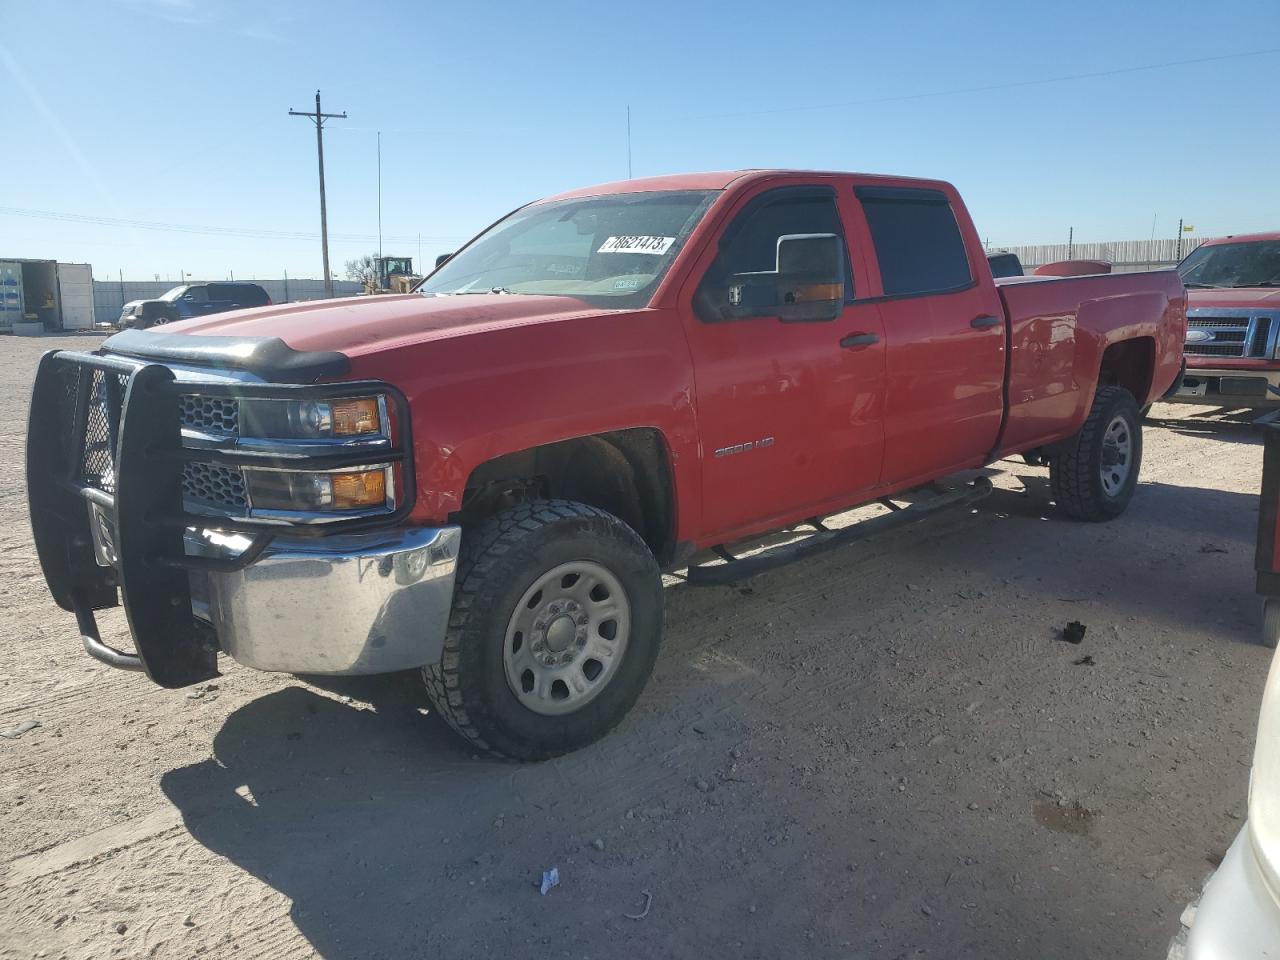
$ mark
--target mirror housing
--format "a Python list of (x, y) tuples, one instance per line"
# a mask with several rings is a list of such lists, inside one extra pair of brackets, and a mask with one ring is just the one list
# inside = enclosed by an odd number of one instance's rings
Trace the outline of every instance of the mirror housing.
[(437, 269), (449, 260), (453, 255), (453, 253), (445, 253), (437, 256), (435, 260), (435, 268)]
[(842, 240), (834, 234), (794, 234), (778, 237), (775, 270), (735, 274), (728, 278), (726, 294), (729, 312), (736, 317), (777, 317), (784, 322), (806, 322), (835, 320), (842, 310), (845, 296), (845, 260)]

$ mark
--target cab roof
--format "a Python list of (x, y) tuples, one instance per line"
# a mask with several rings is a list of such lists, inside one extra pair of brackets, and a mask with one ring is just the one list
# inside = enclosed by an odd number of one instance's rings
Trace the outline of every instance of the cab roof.
[(1211, 239), (1204, 242), (1201, 246), (1209, 246), (1230, 243), (1240, 243), (1270, 241), (1280, 240), (1280, 231), (1272, 231), (1247, 234), (1230, 235)]
[(752, 169), (744, 170), (677, 174), (611, 182), (577, 189), (541, 199), (538, 203), (568, 199), (637, 192), (688, 190), (723, 190), (734, 184), (746, 184), (751, 182), (780, 176), (849, 177), (895, 184), (908, 183), (925, 188), (942, 189), (951, 186), (942, 181), (905, 177), (837, 171), (782, 169)]

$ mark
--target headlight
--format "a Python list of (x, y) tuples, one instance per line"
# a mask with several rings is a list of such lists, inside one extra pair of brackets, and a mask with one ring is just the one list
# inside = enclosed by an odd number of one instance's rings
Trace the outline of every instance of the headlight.
[(240, 403), (240, 433), (242, 437), (278, 439), (313, 439), (384, 436), (386, 430), (383, 400), (379, 396), (328, 400), (244, 399)]
[(388, 508), (393, 506), (388, 499), (392, 487), (388, 467), (371, 468), (328, 472), (267, 470), (248, 468), (244, 472), (248, 496), (254, 510), (279, 510), (295, 512), (325, 513)]
[(1272, 890), (1280, 894), (1280, 651), (1273, 660), (1264, 693), (1253, 764), (1249, 804), (1249, 827), (1260, 864)]

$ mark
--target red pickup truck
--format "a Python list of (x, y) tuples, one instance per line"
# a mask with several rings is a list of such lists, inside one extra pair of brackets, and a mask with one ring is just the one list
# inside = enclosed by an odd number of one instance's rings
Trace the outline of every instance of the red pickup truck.
[[(267, 307), (114, 335), (95, 353), (52, 352), (41, 360), (27, 440), (31, 516), (42, 568), (56, 602), (75, 615), (88, 653), (174, 688), (215, 676), (220, 652), (257, 669), (323, 674), (374, 673), (422, 667), (430, 698), (445, 720), (480, 748), (520, 759), (554, 756), (593, 741), (618, 722), (642, 692), (664, 633), (661, 570), (688, 567), (716, 582), (760, 569), (760, 557), (735, 558), (726, 545), (806, 521), (830, 539), (819, 518), (1018, 453), (1048, 463), (1058, 506), (1071, 517), (1103, 521), (1121, 514), (1136, 488), (1142, 450), (1139, 408), (1169, 388), (1179, 373), (1186, 322), (1183, 286), (1175, 272), (993, 281), (979, 238), (955, 189), (945, 182), (855, 174), (763, 171), (661, 177), (588, 188), (526, 205), (495, 224), (442, 264), (413, 294)], [(137, 649), (123, 652), (102, 642), (93, 612), (123, 602)], [(729, 562), (694, 562), (714, 548)]]
[(1177, 268), (1188, 290), (1188, 333), (1185, 347), (1187, 370), (1177, 392), (1169, 399), (1197, 403), (1213, 403), (1236, 406), (1267, 406), (1280, 401), (1280, 232), (1227, 237), (1206, 242), (1190, 254)]

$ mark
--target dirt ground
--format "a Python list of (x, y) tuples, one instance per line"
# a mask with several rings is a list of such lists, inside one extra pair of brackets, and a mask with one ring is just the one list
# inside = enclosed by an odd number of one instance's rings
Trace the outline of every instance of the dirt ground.
[[(1045, 470), (1004, 462), (995, 494), (979, 506), (769, 573), (740, 588), (692, 588), (674, 580), (666, 592), (668, 636), (656, 673), (634, 713), (604, 742), (553, 763), (518, 765), (476, 758), (430, 713), (414, 675), (315, 683), (226, 665), (217, 683), (176, 693), (98, 664), (81, 653), (73, 619), (48, 600), (30, 542), (22, 477), (25, 411), (32, 372), (42, 349), (96, 344), (84, 338), (1, 341), (0, 520), (0, 731), (31, 720), (41, 725), (0, 744), (0, 957), (485, 958), (784, 957), (1162, 958), (1179, 916), (1242, 823), (1257, 709), (1268, 663), (1251, 569), (1262, 447), (1243, 419), (1205, 408), (1158, 405), (1148, 429), (1141, 487), (1127, 515), (1105, 526), (1068, 522), (1050, 505)], [(1080, 646), (1059, 642), (1059, 629), (1076, 619), (1088, 627)], [(562, 883), (543, 897), (535, 883), (553, 865)]]

